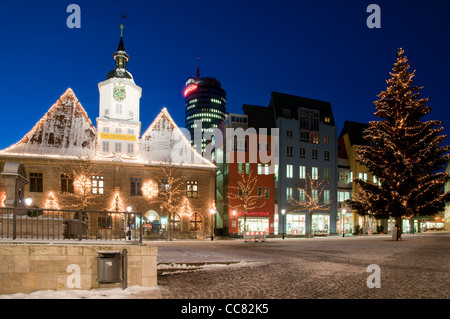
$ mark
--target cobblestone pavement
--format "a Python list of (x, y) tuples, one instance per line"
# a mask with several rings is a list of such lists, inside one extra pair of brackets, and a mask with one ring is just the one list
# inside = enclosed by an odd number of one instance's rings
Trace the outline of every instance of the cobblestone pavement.
[[(403, 241), (392, 241), (390, 237), (381, 235), (361, 237), (333, 237), (306, 239), (270, 239), (262, 243), (245, 243), (241, 240), (150, 242), (146, 244), (158, 246), (158, 263), (218, 262), (237, 261), (241, 263), (209, 267), (199, 270), (158, 275), (158, 295), (139, 296), (142, 298), (189, 299), (320, 299), (448, 299), (450, 295), (450, 233), (434, 233), (430, 234), (403, 235)], [(367, 281), (372, 272), (367, 272), (367, 267), (373, 263), (380, 267), (381, 288), (368, 288)]]

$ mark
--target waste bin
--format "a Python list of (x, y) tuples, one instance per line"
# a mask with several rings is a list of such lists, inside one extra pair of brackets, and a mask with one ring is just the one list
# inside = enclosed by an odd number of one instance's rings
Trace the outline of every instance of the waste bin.
[(97, 281), (100, 283), (117, 283), (122, 281), (120, 269), (121, 269), (121, 263), (122, 257), (120, 251), (96, 251), (99, 255), (97, 258), (98, 263), (97, 264)]

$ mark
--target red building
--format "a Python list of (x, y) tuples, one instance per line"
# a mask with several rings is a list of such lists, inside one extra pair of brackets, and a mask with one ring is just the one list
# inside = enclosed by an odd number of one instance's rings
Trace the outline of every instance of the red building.
[(275, 160), (274, 141), (271, 135), (270, 127), (265, 131), (249, 125), (249, 115), (229, 114), (219, 127), (223, 135), (223, 145), (216, 145), (216, 162), (220, 169), (216, 181), (216, 199), (218, 215), (222, 217), (222, 224), (224, 233), (233, 236), (242, 235), (243, 231), (264, 231), (268, 234), (276, 234), (277, 226), (277, 219), (274, 215), (277, 195), (276, 182), (276, 173), (278, 166)]

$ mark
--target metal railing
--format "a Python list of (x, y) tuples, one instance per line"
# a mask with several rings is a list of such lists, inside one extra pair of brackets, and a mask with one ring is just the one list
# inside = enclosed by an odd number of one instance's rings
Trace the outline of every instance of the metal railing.
[(70, 210), (60, 209), (16, 208), (0, 207), (0, 239), (49, 241), (62, 240), (67, 240), (114, 241), (125, 241), (142, 243), (143, 233), (143, 217), (141, 213), (133, 212), (97, 211)]

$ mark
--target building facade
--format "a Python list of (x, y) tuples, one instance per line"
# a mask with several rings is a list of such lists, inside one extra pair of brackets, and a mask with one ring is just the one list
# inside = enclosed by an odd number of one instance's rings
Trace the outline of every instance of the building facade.
[[(19, 162), (23, 164), (28, 175), (29, 183), (24, 189), (25, 197), (32, 199), (32, 206), (40, 208), (77, 209), (104, 211), (125, 211), (129, 205), (133, 211), (142, 213), (148, 235), (159, 236), (167, 232), (169, 224), (177, 237), (197, 238), (210, 236), (212, 229), (212, 216), (210, 211), (214, 204), (214, 180), (217, 167), (194, 150), (165, 107), (142, 135), (139, 115), (139, 101), (142, 91), (135, 83), (131, 73), (127, 70), (128, 56), (121, 36), (118, 49), (114, 55), (115, 67), (99, 85), (100, 103), (96, 129), (72, 90), (68, 89), (30, 131), (17, 143), (0, 151), (0, 168), (2, 172), (6, 162)], [(6, 203), (4, 185), (0, 183), (1, 204)], [(95, 222), (90, 227), (103, 227)], [(169, 197), (172, 206), (166, 205)]]
[[(219, 126), (223, 137), (223, 143), (215, 145), (219, 169), (216, 180), (218, 209), (223, 217), (223, 223), (224, 233), (230, 236), (240, 236), (246, 231), (263, 231), (269, 234), (274, 234), (275, 227), (274, 210), (275, 195), (274, 168), (271, 163), (275, 154), (272, 154), (272, 137), (265, 132), (259, 131), (258, 127), (252, 126), (250, 131), (248, 115), (232, 113), (227, 115), (224, 121)], [(270, 160), (263, 160), (262, 153)]]
[(189, 132), (192, 146), (200, 152), (205, 153), (206, 146), (208, 138), (208, 134), (213, 132), (225, 118), (226, 110), (226, 92), (221, 86), (220, 82), (214, 78), (208, 77), (200, 77), (198, 69), (197, 72), (197, 77), (191, 77), (186, 81), (184, 93), (185, 99), (185, 127)]

